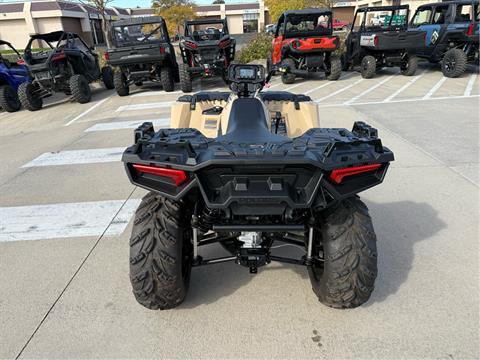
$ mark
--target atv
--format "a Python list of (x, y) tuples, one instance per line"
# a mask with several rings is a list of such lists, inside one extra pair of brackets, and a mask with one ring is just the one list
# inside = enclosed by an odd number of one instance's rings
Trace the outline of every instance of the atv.
[[(367, 301), (372, 293), (377, 272), (376, 238), (367, 207), (356, 194), (382, 182), (390, 162), (394, 160), (393, 153), (382, 144), (375, 129), (362, 122), (356, 122), (352, 130), (319, 128), (317, 106), (308, 96), (282, 92), (260, 92), (268, 80), (263, 66), (234, 64), (229, 67), (228, 78), (232, 92), (204, 92), (181, 96), (171, 110), (171, 128), (155, 131), (151, 122), (144, 123), (134, 131), (134, 144), (126, 149), (122, 158), (131, 183), (149, 190), (136, 212), (130, 243), (130, 277), (134, 295), (140, 304), (150, 309), (169, 309), (177, 306), (185, 299), (193, 267), (232, 261), (247, 268), (253, 275), (262, 266), (274, 261), (306, 266), (314, 292), (322, 303), (335, 308), (353, 308)], [(230, 256), (206, 259), (199, 254), (203, 245), (219, 243), (230, 252)], [(301, 248), (305, 255), (301, 257), (275, 255), (274, 243), (283, 243)]]
[(423, 47), (425, 42), (425, 31), (407, 31), (409, 9), (408, 5), (367, 7), (357, 9), (350, 31), (345, 39), (346, 51), (342, 57), (343, 70), (359, 69), (363, 78), (372, 78), (380, 68), (399, 66), (402, 74), (406, 76), (414, 76), (418, 66), (418, 60), (415, 54), (416, 49)]
[(145, 81), (160, 82), (166, 92), (174, 91), (174, 83), (179, 81), (178, 67), (174, 48), (171, 43), (165, 22), (161, 16), (150, 16), (116, 21), (112, 24), (114, 48), (109, 49), (104, 55), (105, 59), (109, 65), (118, 67), (120, 71), (115, 71), (114, 76), (115, 89), (120, 96), (128, 96), (132, 83), (140, 87)]
[(184, 92), (192, 92), (192, 80), (196, 77), (206, 77), (221, 76), (225, 81), (228, 67), (235, 57), (235, 51), (236, 41), (229, 36), (228, 26), (226, 20), (191, 20), (184, 23), (184, 36), (180, 42), (179, 45), (183, 62), (179, 67), (181, 90)]
[[(23, 56), (33, 79), (32, 83), (22, 83), (18, 89), (18, 95), (23, 106), (30, 111), (35, 111), (41, 109), (43, 105), (43, 98), (51, 96), (56, 92), (61, 92), (71, 96), (72, 100), (81, 103), (88, 103), (91, 99), (91, 90), (88, 83), (101, 79), (107, 89), (114, 89), (113, 72), (109, 66), (100, 68), (98, 55), (75, 33), (63, 31), (56, 31), (51, 33), (31, 35)], [(35, 46), (46, 50), (35, 52), (31, 49)]]
[(17, 94), (17, 90), (20, 84), (31, 81), (30, 80), (28, 69), (24, 64), (20, 54), (18, 52), (9, 42), (0, 40), (0, 46), (6, 46), (11, 50), (16, 58), (16, 61), (10, 61), (10, 59), (0, 54), (0, 106), (4, 111), (11, 112), (17, 111), (21, 108), (21, 104)]
[(272, 43), (272, 51), (271, 56), (267, 61), (268, 72), (272, 69), (282, 72), (281, 80), (285, 84), (294, 83), (296, 76), (307, 76), (313, 73), (323, 71), (329, 80), (337, 80), (341, 74), (341, 59), (333, 53), (339, 48), (339, 37), (333, 35), (332, 14), (331, 10), (315, 9), (308, 9), (304, 10), (285, 11), (279, 18), (274, 39)]
[(426, 31), (426, 42), (425, 46), (417, 50), (417, 56), (427, 59), (431, 63), (440, 63), (444, 76), (454, 78), (462, 75), (466, 70), (468, 63), (479, 64), (479, 1), (464, 1), (449, 1), (423, 5), (418, 8), (413, 17), (410, 25), (412, 29), (421, 30)]

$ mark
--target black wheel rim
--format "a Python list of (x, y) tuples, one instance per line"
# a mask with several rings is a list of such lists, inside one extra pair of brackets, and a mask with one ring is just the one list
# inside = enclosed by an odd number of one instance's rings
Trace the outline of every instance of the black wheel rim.
[(450, 72), (451, 71), (455, 68), (455, 60), (452, 58), (449, 58), (445, 59), (445, 69)]

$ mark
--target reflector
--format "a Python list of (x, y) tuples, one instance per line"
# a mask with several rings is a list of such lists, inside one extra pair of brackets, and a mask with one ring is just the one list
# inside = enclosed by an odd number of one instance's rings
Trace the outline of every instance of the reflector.
[(185, 171), (167, 168), (137, 164), (133, 164), (133, 168), (140, 172), (146, 173), (154, 175), (166, 177), (170, 179), (174, 182), (176, 186), (178, 186), (185, 182), (188, 178)]
[(339, 184), (343, 181), (344, 177), (346, 177), (358, 174), (372, 171), (376, 170), (380, 168), (381, 164), (370, 164), (372, 165), (367, 165), (354, 167), (350, 167), (346, 168), (333, 170), (331, 174), (330, 175), (330, 179), (338, 184)]

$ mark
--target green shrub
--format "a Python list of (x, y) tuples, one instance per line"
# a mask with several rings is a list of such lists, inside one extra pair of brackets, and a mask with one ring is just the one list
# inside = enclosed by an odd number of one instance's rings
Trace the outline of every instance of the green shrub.
[(262, 32), (257, 34), (255, 38), (247, 45), (240, 50), (236, 55), (236, 60), (241, 63), (246, 63), (250, 62), (254, 60), (263, 60), (269, 57), (272, 47), (272, 36), (266, 33)]

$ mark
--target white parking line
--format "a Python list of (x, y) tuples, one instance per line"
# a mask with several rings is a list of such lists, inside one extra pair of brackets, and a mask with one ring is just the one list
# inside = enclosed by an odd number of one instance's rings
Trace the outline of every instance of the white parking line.
[(384, 79), (373, 86), (369, 88), (363, 92), (343, 103), (346, 105), (353, 103), (360, 98), (376, 89), (377, 88), (384, 84), (391, 79), (397, 75), (398, 74), (394, 74)]
[(130, 121), (111, 122), (105, 123), (99, 123), (92, 126), (85, 130), (85, 132), (107, 131), (129, 129), (134, 129), (136, 128), (145, 122), (152, 122), (155, 128), (160, 127), (168, 127), (170, 123), (170, 118), (162, 118), (158, 119), (149, 119)]
[(22, 166), (22, 168), (49, 166), (72, 165), (97, 163), (116, 162), (121, 160), (121, 157), (126, 147), (115, 147), (113, 148), (87, 149), (88, 150), (70, 150), (55, 152), (44, 153), (35, 159)]
[(162, 90), (163, 91), (145, 91), (133, 94), (131, 97), (139, 97), (158, 96), (172, 95), (179, 94), (183, 94), (183, 91), (178, 91), (166, 92)]
[(164, 108), (169, 108), (172, 104), (176, 103), (172, 101), (167, 101), (165, 102), (161, 102), (149, 103), (141, 104), (125, 105), (121, 106), (116, 109), (116, 112), (130, 111), (141, 110), (151, 109)]
[[(334, 83), (336, 82), (334, 81), (329, 81), (327, 82), (322, 84), (317, 87), (316, 87), (305, 92), (302, 94), (306, 95), (310, 94), (318, 90)], [(340, 80), (343, 80), (353, 76), (356, 73), (352, 72), (345, 75), (343, 75), (336, 81)]]
[(434, 93), (440, 88), (447, 79), (446, 77), (442, 77), (429, 91), (423, 98), (424, 100), (427, 99), (431, 98)]
[(75, 203), (64, 203), (41, 205), (10, 207), (0, 207), (0, 242), (26, 240), (37, 240), (72, 237), (101, 236), (108, 226), (106, 234), (110, 236), (121, 234), (125, 229), (136, 208), (140, 203), (141, 199), (132, 199), (125, 201), (121, 200)]
[(474, 86), (475, 81), (477, 77), (477, 74), (472, 74), (470, 77), (465, 90), (464, 95), (465, 96), (470, 96)]
[(68, 126), (72, 124), (95, 109), (101, 105), (115, 95), (115, 93), (112, 94), (106, 98), (101, 100), (89, 108), (85, 111), (74, 118), (64, 125), (64, 126)]
[(330, 98), (340, 93), (349, 89), (363, 81), (365, 80), (362, 78), (353, 83), (334, 92), (328, 95), (316, 100), (317, 103), (321, 102), (326, 99)]
[(428, 72), (426, 71), (422, 72), (424, 73), (415, 76), (400, 88), (382, 101), (384, 102), (388, 102), (390, 101), (397, 96), (402, 92), (413, 84), (421, 78)]
[(293, 85), (282, 90), (285, 91), (289, 91), (302, 85), (304, 85), (307, 83), (305, 82), (300, 82), (300, 83)]
[(382, 101), (377, 101), (358, 103), (347, 104), (341, 103), (321, 104), (317, 106), (320, 108), (332, 107), (355, 106), (368, 105), (389, 104), (409, 102), (432, 101), (454, 100), (455, 99), (464, 99), (475, 98), (480, 97), (480, 95), (476, 95), (466, 96), (461, 95), (459, 96), (433, 97), (425, 99), (426, 98), (414, 98), (394, 100), (388, 102)]

